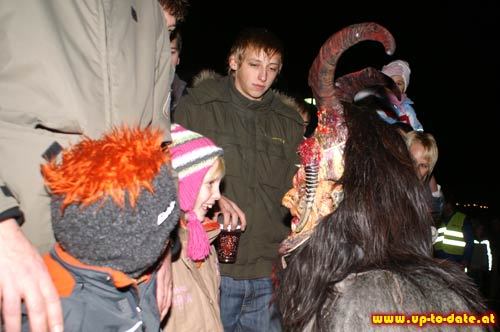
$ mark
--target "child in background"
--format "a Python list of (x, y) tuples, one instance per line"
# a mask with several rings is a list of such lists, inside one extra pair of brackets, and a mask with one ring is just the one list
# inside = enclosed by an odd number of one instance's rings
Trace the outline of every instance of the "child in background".
[(406, 144), (413, 159), (417, 170), (417, 174), (420, 180), (424, 183), (426, 183), (432, 196), (431, 201), (431, 210), (434, 221), (437, 223), (441, 216), (444, 204), (444, 198), (441, 190), (441, 186), (436, 182), (435, 178), (432, 174), (433, 170), (438, 158), (438, 149), (437, 144), (432, 134), (420, 131), (411, 131), (404, 134)]
[[(178, 222), (179, 216), (175, 182), (169, 167), (169, 156), (162, 149), (163, 133), (159, 131), (136, 129), (118, 128), (96, 140), (86, 138), (74, 146), (64, 150), (60, 162), (55, 159), (42, 166), (42, 173), (51, 196), (52, 227), (57, 243), (44, 259), (62, 301), (65, 331), (159, 331), (161, 319), (156, 295), (157, 287), (155, 271), (168, 249), (169, 234)], [(22, 331), (28, 331), (28, 320), (24, 315)]]
[(304, 137), (310, 137), (312, 133), (314, 130), (314, 128), (311, 128), (312, 112), (304, 102), (300, 102), (302, 103), (298, 103), (298, 110), (303, 120), (304, 133)]
[(408, 62), (401, 60), (395, 60), (382, 67), (382, 73), (392, 78), (400, 90), (401, 92), (401, 100), (395, 100), (394, 103), (396, 104), (398, 113), (396, 119), (391, 118), (386, 114), (380, 111), (378, 112), (385, 121), (389, 123), (400, 122), (406, 123), (412, 126), (413, 130), (419, 131), (423, 131), (423, 127), (417, 118), (416, 113), (413, 107), (413, 101), (407, 97), (406, 92), (409, 85), (411, 72)]
[(215, 145), (211, 140), (197, 133), (188, 130), (177, 124), (173, 124), (171, 128), (172, 140), (170, 147), (172, 158), (172, 165), (179, 177), (179, 202), (182, 213), (179, 231), (179, 236), (183, 247), (179, 259), (172, 264), (172, 269), (174, 289), (172, 305), (164, 331), (223, 331), (220, 315), (219, 297), (220, 276), (215, 248), (210, 243), (215, 239), (219, 232), (219, 224), (215, 221), (205, 218), (207, 213), (220, 197), (219, 186), (225, 172), (225, 166), (222, 158), (223, 150)]
[[(180, 98), (186, 93), (186, 89), (187, 83), (179, 77), (176, 71), (172, 84), (171, 89), (171, 102), (170, 115), (171, 121), (173, 121), (174, 113), (176, 107)], [(172, 58), (171, 63), (175, 71), (177, 67), (180, 63), (180, 55), (182, 48), (182, 37), (178, 27), (170, 33), (170, 37), (171, 57)]]
[(433, 136), (429, 133), (415, 131), (411, 131), (404, 134), (405, 140), (408, 148), (415, 162), (419, 179), (423, 182), (428, 182), (438, 158), (438, 149), (437, 144)]

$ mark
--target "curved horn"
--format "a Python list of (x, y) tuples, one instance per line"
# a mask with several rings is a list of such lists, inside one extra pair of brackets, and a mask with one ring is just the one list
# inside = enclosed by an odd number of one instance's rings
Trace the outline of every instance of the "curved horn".
[[(343, 151), (348, 132), (343, 120), (344, 116), (342, 102), (342, 96), (351, 97), (351, 91), (342, 91), (334, 84), (336, 64), (343, 52), (357, 43), (370, 40), (381, 42), (390, 56), (395, 50), (395, 40), (389, 31), (376, 23), (369, 22), (349, 26), (332, 35), (322, 46), (310, 69), (308, 81), (317, 103), (318, 125), (313, 137), (303, 142), (299, 149), (301, 163), (304, 168), (306, 192), (302, 201), (305, 206), (300, 216), (299, 221), (293, 228), (295, 232), (300, 232), (308, 221), (314, 202), (319, 181), (326, 180), (332, 180), (337, 181), (343, 173)], [(356, 86), (356, 80), (367, 82), (383, 80), (383, 76), (373, 70), (368, 70), (351, 76), (343, 82), (349, 81), (347, 88)]]
[(375, 86), (383, 86), (392, 91), (392, 92), (400, 101), (401, 97), (401, 92), (393, 80), (389, 77), (385, 75), (380, 71), (373, 68), (369, 67), (357, 72), (347, 74), (335, 80), (335, 94), (338, 99), (343, 102), (350, 103), (354, 102), (354, 96), (360, 91), (367, 88)]
[(337, 62), (343, 52), (357, 43), (368, 40), (377, 41), (383, 44), (387, 54), (392, 55), (395, 49), (395, 42), (393, 37), (389, 31), (377, 23), (370, 22), (366, 23), (362, 23), (349, 26), (332, 35), (322, 46), (310, 69), (309, 74), (308, 82), (319, 105), (329, 104), (335, 98), (334, 95), (335, 90), (334, 85), (334, 76)]

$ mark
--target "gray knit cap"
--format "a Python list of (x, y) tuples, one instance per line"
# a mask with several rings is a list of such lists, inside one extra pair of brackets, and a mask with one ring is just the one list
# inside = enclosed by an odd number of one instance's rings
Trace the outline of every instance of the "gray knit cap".
[[(75, 204), (69, 205), (64, 211), (64, 215), (61, 214), (61, 198), (53, 198), (51, 206), (53, 231), (56, 239), (66, 251), (79, 260), (90, 265), (110, 267), (123, 272), (133, 277), (137, 277), (154, 264), (166, 248), (170, 234), (179, 219), (179, 212), (176, 201), (176, 188), (167, 166), (163, 166), (157, 177), (153, 180), (154, 194), (146, 190), (142, 191), (137, 201), (135, 209), (131, 207), (126, 197), (125, 208), (118, 207), (112, 199), (107, 199), (104, 204), (97, 202), (87, 207), (83, 208)], [(174, 203), (174, 208), (163, 222), (158, 226), (158, 216), (166, 211)]]
[[(61, 209), (66, 195), (59, 195), (53, 192), (51, 206), (53, 231), (56, 239), (63, 249), (83, 263), (96, 266), (110, 267), (125, 273), (130, 276), (136, 278), (153, 266), (164, 252), (168, 243), (170, 233), (176, 225), (179, 219), (179, 213), (175, 182), (168, 164), (164, 163), (159, 170), (154, 172), (150, 184), (152, 191), (142, 188), (132, 205), (130, 199), (130, 191), (125, 191), (122, 207), (109, 194), (87, 205), (80, 202), (72, 202)], [(128, 163), (140, 164), (129, 159), (133, 157), (141, 158), (140, 151), (127, 151), (131, 153), (123, 158)], [(89, 159), (100, 159), (99, 163), (106, 163), (109, 155), (98, 153)], [(113, 159), (113, 165), (107, 165), (107, 171), (116, 171), (112, 168), (117, 162)], [(142, 165), (146, 171), (148, 160), (144, 160)], [(50, 178), (47, 172), (42, 168), (45, 178)], [(133, 176), (132, 182), (141, 180)], [(104, 171), (94, 169), (95, 173)], [(122, 145), (127, 147), (127, 141)], [(73, 150), (80, 147), (76, 145)]]

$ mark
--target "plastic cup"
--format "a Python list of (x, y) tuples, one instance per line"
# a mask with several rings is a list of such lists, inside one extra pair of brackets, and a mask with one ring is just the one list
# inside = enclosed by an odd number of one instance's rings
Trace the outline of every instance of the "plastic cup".
[(241, 230), (239, 225), (235, 230), (227, 229), (223, 229), (221, 224), (221, 231), (216, 240), (216, 247), (219, 263), (233, 263), (236, 261), (239, 241), (241, 234)]

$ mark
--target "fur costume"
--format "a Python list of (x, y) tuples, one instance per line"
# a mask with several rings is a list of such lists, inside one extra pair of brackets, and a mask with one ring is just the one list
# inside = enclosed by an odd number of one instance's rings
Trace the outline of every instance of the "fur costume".
[[(281, 245), (286, 268), (281, 272), (277, 292), (277, 298), (285, 331), (372, 331), (378, 328), (372, 321), (372, 316), (378, 313), (408, 315), (403, 324), (384, 325), (382, 329), (395, 331), (422, 328), (411, 324), (411, 315), (464, 313), (478, 315), (486, 311), (475, 286), (458, 266), (432, 258), (431, 228), (432, 220), (424, 186), (417, 177), (411, 156), (400, 134), (378, 116), (376, 103), (357, 105), (352, 100), (357, 91), (375, 85), (382, 85), (397, 94), (394, 82), (378, 71), (369, 68), (334, 80), (336, 62), (344, 50), (363, 40), (381, 41), (389, 53), (394, 52), (395, 44), (391, 35), (386, 29), (375, 23), (363, 23), (350, 26), (334, 34), (322, 47), (310, 70), (309, 83), (317, 100), (319, 125), (312, 137), (299, 148), (303, 163), (294, 180), (294, 187), (283, 200), (295, 217), (292, 226), (293, 233)], [(424, 326), (431, 330), (455, 330), (457, 325), (429, 325)], [(484, 330), (487, 325), (465, 326), (471, 330)]]

